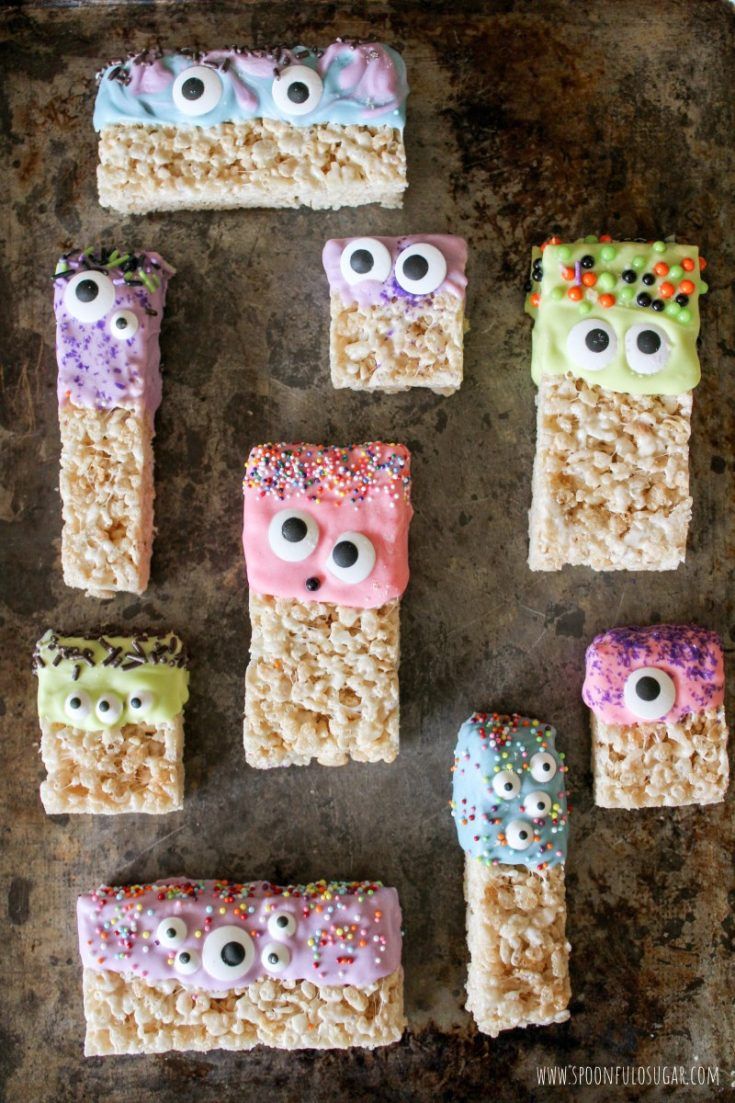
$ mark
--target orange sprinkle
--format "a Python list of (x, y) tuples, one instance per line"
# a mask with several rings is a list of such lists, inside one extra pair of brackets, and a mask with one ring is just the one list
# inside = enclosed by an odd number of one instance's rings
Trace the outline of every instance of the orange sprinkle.
[(661, 277), (668, 275), (669, 271), (669, 266), (664, 262), (658, 262), (653, 266), (653, 270), (655, 274)]
[(573, 286), (569, 288), (567, 293), (569, 298), (574, 301), (578, 301), (582, 299), (583, 295), (583, 291), (581, 286), (577, 285), (573, 285)]
[(603, 234), (599, 236), (599, 242), (604, 243), (608, 243), (613, 240), (611, 235), (607, 234)]
[(700, 271), (704, 271), (705, 270), (707, 266), (707, 262), (705, 258), (701, 256), (699, 258), (699, 263)]
[(530, 302), (532, 307), (538, 307), (540, 302), (541, 297), (538, 292), (534, 292), (530, 297)]
[(672, 297), (674, 293), (675, 289), (673, 285), (670, 282), (666, 281), (660, 285), (659, 292), (660, 296), (664, 299), (668, 299)]
[(575, 273), (575, 269), (572, 267), (566, 266), (562, 268), (562, 276), (564, 280), (571, 281), (574, 277)]
[(582, 283), (587, 287), (592, 287), (596, 284), (597, 280), (597, 275), (592, 272), (588, 271), (582, 274)]
[(607, 308), (612, 307), (615, 303), (616, 300), (614, 295), (610, 294), (603, 294), (599, 296), (598, 301), (601, 306)]
[(689, 271), (690, 272), (694, 270), (695, 266), (693, 259), (689, 257), (682, 259), (681, 264), (685, 271)]
[(690, 280), (682, 280), (679, 286), (680, 291), (686, 295), (690, 295), (694, 293), (695, 289), (694, 283)]

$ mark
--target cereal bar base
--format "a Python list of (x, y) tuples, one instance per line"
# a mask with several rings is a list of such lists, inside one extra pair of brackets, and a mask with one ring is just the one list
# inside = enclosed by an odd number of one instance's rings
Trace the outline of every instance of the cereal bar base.
[(304, 206), (325, 209), (376, 203), (389, 208), (400, 208), (406, 184), (405, 154), (401, 130), (392, 128), (327, 124), (300, 127), (273, 120), (252, 120), (204, 128), (132, 124), (119, 124), (103, 128), (100, 135), (98, 177), (100, 204), (123, 213), (203, 208), (214, 209), (253, 207), (275, 208)]
[(401, 298), (376, 305), (362, 306), (357, 303), (345, 304), (339, 294), (331, 293), (330, 359), (332, 384), (337, 388), (394, 392), (416, 387), (428, 388), (438, 394), (449, 395), (461, 386), (463, 371), (464, 303), (455, 294), (432, 295), (426, 304), (411, 305)]
[(41, 719), (41, 754), (48, 776), (41, 786), (41, 799), (47, 813), (84, 813), (109, 814), (130, 812), (160, 814), (182, 809), (184, 784), (183, 749), (184, 736), (183, 716), (179, 715), (172, 723), (156, 725), (132, 725), (96, 731), (87, 731)]
[(402, 968), (363, 988), (347, 986), (319, 986), (309, 981), (279, 981), (269, 977), (220, 997), (187, 989), (172, 979), (153, 985), (138, 977), (86, 968), (83, 975), (84, 1006), (86, 1021), (85, 1055), (160, 1053), (170, 1051), (248, 1050), (260, 1044), (282, 1049), (374, 1048), (399, 1041), (405, 1027)]
[(64, 580), (68, 586), (84, 589), (89, 596), (104, 598), (118, 592), (143, 593), (148, 583), (153, 535), (153, 429), (149, 422), (128, 409), (95, 410), (67, 405), (60, 407), (61, 457), (60, 486), (63, 516), (62, 545), (61, 551)]
[(344, 765), (350, 758), (362, 762), (392, 761), (398, 753), (399, 721), (399, 688), (398, 684), (400, 603), (397, 599), (376, 609), (359, 609), (331, 604), (260, 595), (250, 591), (251, 657), (246, 676), (244, 740), (247, 763), (258, 768), (306, 764), (314, 758), (322, 765)]
[(467, 986), (467, 1008), (473, 1016), (480, 1031), (494, 1037), (504, 1030), (533, 1025), (543, 1026), (566, 1021), (569, 1017), (570, 987), (568, 969), (569, 945), (565, 936), (566, 911), (564, 868), (556, 866), (541, 874), (518, 867), (488, 866), (468, 856), (465, 865), (465, 897), (467, 904), (467, 935), (470, 958)]
[(688, 462), (692, 392), (676, 395), (628, 395), (592, 386), (570, 375), (543, 375), (538, 391), (537, 441), (530, 520), (529, 566), (533, 570), (558, 570), (565, 564), (586, 565), (596, 570), (673, 570), (684, 561), (691, 510)]
[(591, 713), (592, 741), (592, 761), (595, 803), (600, 807), (629, 809), (715, 803), (724, 800), (729, 780), (728, 747), (728, 730), (723, 706), (684, 716), (680, 721), (641, 723), (634, 726), (607, 724)]

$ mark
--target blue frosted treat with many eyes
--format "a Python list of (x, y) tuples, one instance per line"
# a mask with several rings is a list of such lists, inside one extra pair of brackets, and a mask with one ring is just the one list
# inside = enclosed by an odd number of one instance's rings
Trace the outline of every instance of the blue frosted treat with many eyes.
[(564, 757), (555, 746), (556, 732), (552, 726), (514, 714), (475, 713), (461, 726), (454, 758), (452, 811), (460, 844), (468, 855), (487, 865), (524, 866), (528, 869), (541, 871), (565, 862), (567, 850), (567, 800)]

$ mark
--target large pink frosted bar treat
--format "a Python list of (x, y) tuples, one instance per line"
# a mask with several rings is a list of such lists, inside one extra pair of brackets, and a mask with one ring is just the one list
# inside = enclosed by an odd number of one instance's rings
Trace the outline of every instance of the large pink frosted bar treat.
[(727, 750), (728, 731), (724, 711), (724, 671), (722, 643), (716, 633), (696, 626), (656, 625), (648, 628), (626, 627), (613, 629), (595, 638), (587, 650), (583, 699), (592, 712), (592, 757), (596, 801), (600, 806), (629, 808), (714, 802), (724, 799), (729, 777)]
[(400, 907), (396, 891), (377, 882), (318, 882), (310, 885), (281, 887), (265, 882), (198, 881), (182, 878), (150, 884), (100, 888), (79, 898), (77, 908), (80, 953), (84, 969), (84, 993), (87, 1027), (85, 1054), (162, 1052), (171, 1049), (248, 1049), (260, 1043), (283, 1048), (342, 1048), (353, 1045), (371, 1047), (399, 1040), (403, 1029)]
[(66, 254), (56, 266), (54, 299), (58, 376), (57, 386), (62, 447), (60, 485), (63, 511), (62, 560), (66, 584), (84, 589), (92, 596), (107, 597), (119, 591), (141, 593), (147, 586), (153, 535), (153, 454), (154, 416), (161, 399), (159, 337), (168, 281), (174, 270), (155, 252), (121, 254), (114, 249), (86, 250)]
[(408, 531), (413, 511), (410, 498), (410, 456), (405, 446), (374, 442), (342, 448), (303, 444), (260, 444), (250, 452), (244, 482), (244, 547), (250, 593), (251, 659), (246, 678), (245, 748), (248, 761), (257, 766), (304, 764), (314, 757), (324, 764), (337, 765), (352, 757), (362, 761), (393, 760), (398, 749), (398, 712), (399, 604), (408, 581)]
[(424, 386), (442, 394), (451, 394), (462, 382), (467, 245), (463, 238), (450, 235), (433, 234), (396, 237), (360, 237), (328, 240), (322, 253), (331, 294), (330, 359), (333, 386), (398, 392), (413, 386)]

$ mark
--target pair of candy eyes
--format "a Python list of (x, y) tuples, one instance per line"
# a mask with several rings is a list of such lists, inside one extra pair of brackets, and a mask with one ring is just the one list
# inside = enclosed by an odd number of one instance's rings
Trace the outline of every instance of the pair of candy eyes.
[[(208, 935), (203, 943), (201, 957), (196, 949), (181, 949), (189, 934), (186, 923), (179, 917), (167, 917), (158, 924), (156, 938), (162, 947), (176, 951), (173, 964), (176, 971), (184, 975), (194, 974), (202, 965), (209, 975), (219, 980), (232, 982), (245, 975), (251, 967), (255, 958), (255, 950), (253, 940), (243, 928), (233, 925), (219, 927)], [(274, 912), (269, 918), (267, 925), (268, 933), (274, 941), (267, 944), (260, 953), (261, 964), (268, 972), (281, 973), (291, 961), (290, 950), (280, 939), (293, 937), (297, 924), (294, 916), (287, 911)]]
[[(447, 275), (447, 261), (437, 246), (424, 242), (409, 245), (399, 253), (395, 263), (395, 280), (404, 291), (417, 295), (430, 294), (442, 284)], [(391, 253), (379, 239), (367, 238), (353, 239), (343, 250), (340, 260), (340, 269), (342, 276), (349, 285), (354, 285), (367, 281), (386, 282), (394, 268)]]
[[(77, 273), (68, 280), (64, 294), (64, 307), (76, 320), (90, 324), (99, 321), (114, 307), (116, 295), (114, 285), (108, 274), (95, 270), (84, 270)], [(110, 318), (108, 328), (110, 335), (121, 341), (131, 339), (139, 329), (140, 323), (136, 313), (128, 309), (121, 309), (114, 312)]]
[[(604, 319), (589, 318), (576, 324), (568, 334), (566, 346), (569, 357), (578, 368), (589, 371), (602, 371), (615, 359), (618, 349), (618, 337), (613, 327)], [(662, 328), (651, 323), (642, 323), (631, 326), (625, 333), (624, 342), (626, 360), (631, 370), (638, 374), (653, 375), (663, 370), (670, 358), (671, 346), (666, 333)]]
[[(287, 562), (300, 562), (308, 558), (317, 548), (320, 537), (319, 527), (314, 517), (304, 511), (288, 509), (277, 512), (271, 520), (268, 531), (268, 538), (271, 549), (278, 558)], [(375, 566), (376, 556), (374, 545), (364, 533), (349, 531), (340, 535), (330, 551), (326, 566), (330, 573), (340, 581), (352, 585), (362, 582), (369, 576)]]
[[(79, 689), (69, 694), (65, 701), (65, 713), (72, 720), (85, 720), (94, 713), (101, 722), (107, 725), (116, 724), (126, 707), (126, 703), (114, 693), (108, 692), (103, 694), (94, 702), (86, 691)], [(131, 716), (142, 716), (151, 708), (155, 700), (154, 695), (148, 690), (132, 691), (127, 699), (127, 708)]]
[[(291, 116), (307, 115), (316, 109), (322, 99), (323, 83), (319, 73), (305, 65), (296, 64), (286, 68), (276, 76), (271, 85), (271, 93), (275, 106), (285, 114)], [(214, 110), (219, 103), (224, 92), (224, 85), (217, 70), (207, 65), (197, 64), (182, 71), (175, 79), (172, 90), (173, 103), (180, 112), (190, 117), (202, 116)]]
[[(513, 770), (508, 768), (497, 772), (492, 779), (492, 787), (496, 795), (502, 799), (508, 801), (515, 799), (520, 793), (522, 782), (521, 776)], [(548, 783), (557, 775), (557, 763), (553, 756), (546, 752), (538, 752), (530, 758), (529, 771), (534, 781), (541, 783)], [(549, 795), (542, 791), (533, 791), (524, 796), (524, 810), (536, 816), (547, 815), (553, 805)]]

